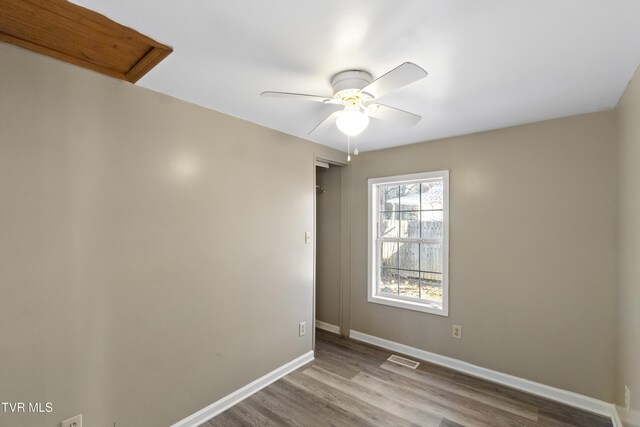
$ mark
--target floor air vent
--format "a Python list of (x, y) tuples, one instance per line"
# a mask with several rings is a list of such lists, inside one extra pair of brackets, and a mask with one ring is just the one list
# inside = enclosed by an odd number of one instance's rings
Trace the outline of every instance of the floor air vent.
[(415, 369), (419, 366), (419, 362), (418, 362), (401, 357), (396, 355), (391, 355), (387, 360), (394, 363), (413, 369)]

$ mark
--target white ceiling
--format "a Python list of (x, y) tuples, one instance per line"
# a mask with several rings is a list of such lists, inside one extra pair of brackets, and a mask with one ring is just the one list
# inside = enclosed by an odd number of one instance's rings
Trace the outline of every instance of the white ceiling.
[(334, 128), (322, 134), (306, 134), (334, 109), (322, 104), (259, 97), (260, 92), (270, 90), (331, 95), (330, 77), (341, 70), (362, 69), (377, 77), (408, 60), (428, 70), (430, 76), (380, 99), (382, 103), (423, 115), (423, 121), (409, 130), (374, 121), (364, 133), (352, 139), (362, 151), (378, 149), (613, 108), (640, 62), (640, 1), (636, 0), (327, 0), (323, 1), (281, 0), (185, 1), (73, 0), (173, 47), (175, 51), (137, 84), (144, 87), (326, 145), (345, 150), (346, 137)]

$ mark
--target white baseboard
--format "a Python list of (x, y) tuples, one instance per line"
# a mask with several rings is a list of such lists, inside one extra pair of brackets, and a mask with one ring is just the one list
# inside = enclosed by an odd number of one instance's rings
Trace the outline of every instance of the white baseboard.
[(317, 320), (315, 320), (315, 326), (320, 329), (323, 330), (333, 333), (338, 334), (340, 333), (340, 328), (341, 327)]
[(480, 378), (552, 400), (574, 407), (611, 418), (615, 427), (623, 427), (618, 418), (615, 405), (596, 399), (576, 393), (560, 389), (507, 374), (481, 367), (450, 357), (440, 355), (399, 343), (351, 330), (350, 338), (407, 355)]
[(217, 401), (193, 414), (172, 425), (171, 427), (195, 427), (200, 425), (257, 392), (272, 383), (283, 377), (302, 366), (314, 360), (314, 352), (310, 351), (274, 370)]
[(615, 405), (613, 405), (613, 409), (612, 418), (613, 427), (624, 427), (617, 410), (617, 406)]

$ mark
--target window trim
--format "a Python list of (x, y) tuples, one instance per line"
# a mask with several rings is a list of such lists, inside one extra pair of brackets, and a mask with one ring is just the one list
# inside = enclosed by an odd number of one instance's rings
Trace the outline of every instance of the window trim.
[[(367, 202), (368, 220), (368, 302), (401, 308), (448, 317), (449, 294), (449, 190), (449, 170), (427, 172), (368, 179), (368, 198)], [(378, 222), (379, 212), (377, 208), (378, 198), (377, 185), (382, 184), (386, 185), (403, 184), (409, 182), (435, 178), (443, 178), (443, 236), (442, 240), (443, 262), (443, 269), (442, 273), (443, 281), (443, 292), (442, 309), (430, 307), (429, 304), (406, 299), (401, 296), (390, 297), (376, 294), (377, 286), (376, 280), (378, 268), (377, 250)]]

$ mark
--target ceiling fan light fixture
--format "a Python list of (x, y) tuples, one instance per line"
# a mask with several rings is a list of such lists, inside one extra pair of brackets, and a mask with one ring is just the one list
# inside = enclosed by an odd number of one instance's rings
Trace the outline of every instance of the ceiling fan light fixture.
[(337, 128), (343, 133), (349, 136), (355, 136), (363, 132), (367, 127), (369, 123), (369, 116), (363, 112), (358, 108), (350, 108), (347, 106), (343, 112), (337, 117), (336, 124)]
[(322, 96), (299, 93), (268, 91), (263, 92), (260, 96), (311, 101), (344, 106), (344, 111), (334, 111), (308, 133), (325, 131), (336, 125), (340, 131), (348, 136), (355, 136), (360, 134), (368, 127), (370, 117), (383, 121), (393, 122), (402, 127), (409, 128), (421, 120), (420, 116), (397, 108), (381, 104), (370, 104), (376, 99), (419, 80), (427, 76), (427, 72), (416, 64), (409, 62), (405, 62), (374, 80), (370, 74), (361, 70), (348, 70), (340, 72), (331, 79), (331, 84), (333, 91), (333, 96)]

